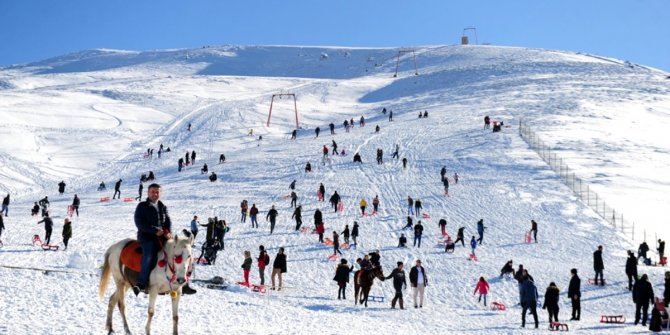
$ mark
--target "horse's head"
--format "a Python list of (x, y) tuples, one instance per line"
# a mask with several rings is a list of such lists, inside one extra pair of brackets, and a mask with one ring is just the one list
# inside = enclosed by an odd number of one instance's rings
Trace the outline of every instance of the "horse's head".
[(374, 276), (383, 281), (385, 280), (385, 276), (384, 276), (382, 267), (381, 266), (377, 266), (373, 268), (372, 271), (373, 276)]
[(193, 236), (185, 237), (179, 237), (179, 235), (175, 234), (173, 239), (168, 240), (164, 249), (166, 252), (168, 257), (167, 261), (173, 274), (174, 280), (180, 285), (185, 283), (191, 270), (192, 254), (192, 248)]

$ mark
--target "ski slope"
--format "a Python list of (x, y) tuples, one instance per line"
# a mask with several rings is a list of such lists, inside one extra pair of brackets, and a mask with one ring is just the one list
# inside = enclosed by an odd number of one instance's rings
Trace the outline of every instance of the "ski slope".
[[(224, 292), (193, 285), (199, 292), (181, 299), (180, 328), (185, 335), (221, 332), (261, 334), (312, 333), (471, 333), (516, 334), (520, 328), (517, 281), (498, 278), (499, 270), (509, 258), (529, 269), (541, 295), (552, 280), (561, 288), (561, 320), (569, 319), (570, 305), (565, 296), (571, 267), (578, 268), (582, 279), (582, 321), (569, 323), (571, 331), (587, 334), (635, 333), (644, 329), (631, 325), (600, 325), (600, 314), (623, 314), (632, 321), (633, 309), (624, 272), (626, 250), (638, 245), (614, 230), (576, 197), (518, 135), (515, 124), (523, 118), (612, 205), (648, 231), (647, 239), (653, 250), (653, 232), (668, 236), (661, 220), (670, 179), (663, 171), (670, 161), (670, 146), (663, 138), (670, 109), (670, 84), (666, 73), (612, 59), (569, 52), (493, 46), (440, 46), (416, 48), (418, 76), (408, 55), (400, 59), (398, 76), (394, 78), (397, 50), (267, 46), (229, 47), (143, 52), (93, 50), (0, 70), (0, 113), (6, 126), (0, 129), (0, 192), (12, 193), (0, 265), (64, 271), (0, 268), (0, 308), (6, 316), (0, 333), (103, 334), (107, 303), (96, 300), (102, 254), (112, 242), (135, 235), (133, 202), (98, 200), (113, 193), (113, 182), (123, 178), (122, 197), (136, 197), (139, 176), (152, 170), (163, 187), (163, 200), (170, 210), (174, 233), (188, 227), (192, 216), (224, 218), (232, 228), (214, 266), (197, 266), (194, 276), (203, 280), (219, 274), (229, 282), (242, 280), (243, 251), (250, 250), (255, 257), (260, 244), (266, 245), (273, 260), (279, 246), (286, 249), (289, 270), (284, 277), (285, 290), (264, 295), (234, 286)], [(427, 301), (422, 309), (391, 310), (388, 303), (371, 303), (367, 309), (353, 306), (353, 286), (348, 287), (347, 301), (336, 300), (335, 263), (327, 260), (333, 249), (317, 243), (317, 236), (294, 232), (287, 187), (294, 178), (305, 225), (310, 228), (315, 208), (323, 210), (327, 237), (358, 220), (361, 231), (358, 248), (342, 251), (349, 262), (379, 248), (385, 275), (390, 273), (398, 260), (406, 263), (406, 272), (421, 258), (428, 274)], [(34, 233), (43, 235), (43, 226), (27, 214), (33, 203), (48, 194), (56, 220), (53, 241), (59, 241), (63, 218), (75, 192), (82, 199), (81, 216), (73, 220), (74, 235), (66, 252), (45, 252), (29, 244)], [(396, 249), (407, 216), (406, 197), (420, 198), (430, 219), (422, 219), (425, 229), (421, 248)], [(448, 220), (447, 230), (453, 235), (460, 226), (466, 227), (466, 245), (447, 255), (438, 245), (440, 217)], [(145, 323), (148, 298), (127, 296), (127, 313), (132, 332), (139, 333)], [(509, 310), (497, 313), (478, 304), (472, 292), (480, 275), (490, 280), (489, 300), (505, 303)], [(601, 289), (586, 284), (592, 275), (592, 253), (600, 243), (604, 246), (605, 276), (610, 284)], [(272, 93), (296, 93), (301, 127), (296, 141), (288, 140), (295, 124), (292, 99), (275, 101), (270, 128), (265, 126)], [(171, 327), (170, 302), (161, 296), (152, 326), (156, 334), (167, 333)], [(260, 207), (260, 229), (239, 222), (239, 204), (244, 198)], [(481, 218), (487, 227), (477, 262), (468, 261), (469, 239)], [(337, 213), (315, 198), (319, 183), (325, 184), (327, 197), (337, 190), (344, 200), (345, 212)], [(361, 218), (358, 203), (362, 197), (370, 203), (376, 194), (381, 200), (379, 216)], [(458, 185), (451, 180), (450, 196), (445, 198), (438, 172), (442, 166), (461, 175)], [(322, 164), (321, 147), (334, 141), (348, 153)], [(640, 268), (640, 273), (648, 273), (657, 295), (662, 295), (663, 268)], [(195, 165), (177, 173), (177, 159), (193, 149), (199, 154)], [(485, 114), (510, 126), (498, 134), (482, 129)], [(539, 223), (539, 243), (526, 244), (522, 241), (532, 218)], [(264, 216), (272, 204), (279, 210), (278, 226), (271, 236)], [(393, 298), (392, 282), (375, 283), (371, 294)], [(173, 150), (159, 159), (142, 157), (148, 147), (157, 150), (161, 143)], [(342, 121), (366, 116), (366, 126), (344, 132)], [(199, 171), (205, 161), (220, 179), (212, 184)], [(408, 159), (408, 168), (390, 157), (396, 143), (400, 145), (400, 156)], [(384, 149), (384, 165), (374, 163), (376, 148)], [(63, 197), (56, 192), (60, 179), (69, 184)], [(547, 329), (547, 314), (539, 309), (541, 329)], [(380, 112), (383, 107), (393, 110), (393, 122)], [(352, 164), (355, 151), (361, 153), (363, 165)], [(412, 307), (411, 290), (405, 291), (405, 305)], [(107, 192), (95, 191), (100, 181), (107, 183)], [(330, 121), (337, 126), (335, 136), (327, 131)], [(429, 118), (417, 119), (417, 113), (427, 109)], [(304, 173), (304, 164), (310, 161), (314, 172)], [(254, 261), (251, 282), (259, 282)], [(219, 153), (226, 154), (226, 163), (218, 164)], [(113, 321), (118, 331), (121, 320), (116, 313)], [(318, 138), (313, 137), (317, 125), (323, 130)], [(264, 139), (247, 135), (250, 128)]]

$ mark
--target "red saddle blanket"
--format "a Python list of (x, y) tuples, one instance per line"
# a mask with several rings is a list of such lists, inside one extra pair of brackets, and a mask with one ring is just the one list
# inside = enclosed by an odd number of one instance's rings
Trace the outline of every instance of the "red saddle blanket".
[(140, 271), (141, 267), (142, 249), (138, 241), (131, 241), (122, 249), (120, 258), (123, 265), (132, 270), (136, 272)]

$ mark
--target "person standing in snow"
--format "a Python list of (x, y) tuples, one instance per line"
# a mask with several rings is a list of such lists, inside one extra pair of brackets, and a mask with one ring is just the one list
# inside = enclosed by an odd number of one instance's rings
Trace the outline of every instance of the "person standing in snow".
[(75, 194), (73, 200), (72, 205), (71, 205), (73, 210), (75, 211), (77, 217), (79, 216), (79, 212), (78, 211), (80, 204), (80, 198)]
[(581, 294), (580, 287), (581, 281), (577, 274), (577, 268), (572, 268), (571, 273), (572, 277), (569, 283), (568, 296), (571, 300), (572, 308), (572, 318), (569, 320), (580, 320), (581, 308), (580, 299), (581, 301)]
[(475, 252), (477, 246), (477, 242), (475, 238), (475, 236), (472, 236), (470, 243), (471, 247), (471, 251), (472, 255), (476, 255)]
[(339, 155), (339, 152), (337, 150), (337, 144), (333, 139), (332, 142), (332, 155)]
[(257, 258), (257, 262), (259, 271), (260, 285), (264, 285), (265, 284), (265, 280), (264, 271), (266, 266), (269, 265), (270, 259), (268, 254), (263, 245), (259, 245), (259, 257)]
[(377, 214), (379, 206), (380, 201), (379, 200), (378, 195), (375, 195), (375, 196), (372, 203), (373, 203), (373, 215), (376, 214)]
[(447, 177), (443, 178), (442, 180), (444, 188), (445, 195), (448, 195), (449, 187), (449, 181)]
[(0, 241), (1, 243), (1, 238), (3, 230), (5, 230), (4, 220), (3, 218), (3, 214), (0, 210)]
[(244, 278), (244, 286), (250, 287), (249, 277), (251, 266), (253, 261), (251, 257), (251, 252), (247, 250), (245, 251), (244, 252), (244, 256), (245, 258), (243, 263), (242, 266)]
[(454, 183), (457, 184), (459, 179), (459, 175), (455, 172), (453, 176), (454, 180)]
[(178, 172), (181, 172), (183, 168), (184, 164), (184, 162), (183, 158), (179, 158), (178, 163)]
[(412, 215), (415, 213), (413, 212), (414, 200), (410, 197), (412, 196), (408, 196), (407, 200), (408, 206), (408, 215)]
[(419, 198), (414, 201), (415, 215), (415, 216), (419, 217), (421, 214), (422, 207), (422, 203)]
[(421, 245), (422, 231), (423, 233), (423, 228), (420, 219), (414, 227), (414, 241), (413, 246), (417, 247), (417, 240), (418, 242), (418, 247), (419, 249)]
[(290, 195), (291, 201), (291, 205), (289, 206), (293, 208), (297, 207), (297, 195), (293, 190)]
[(296, 207), (292, 215), (292, 219), (295, 219), (296, 223), (296, 227), (295, 229), (297, 232), (300, 228), (302, 224), (302, 216), (301, 212), (302, 208), (300, 204), (299, 206)]
[(477, 229), (479, 237), (480, 238), (476, 240), (479, 244), (483, 244), (483, 239), (485, 227), (483, 223), (483, 219), (480, 219), (477, 223)]
[(525, 327), (525, 323), (526, 313), (529, 309), (533, 316), (535, 324), (535, 328), (538, 328), (537, 304), (537, 300), (538, 296), (537, 289), (533, 281), (530, 278), (526, 277), (520, 286), (520, 301), (522, 308), (522, 328)]
[(318, 138), (320, 131), (320, 127), (316, 127), (315, 130), (315, 138)]
[(331, 135), (334, 135), (335, 134), (334, 129), (335, 125), (334, 127), (334, 123), (331, 122), (329, 125)]
[(362, 199), (361, 199), (360, 203), (359, 203), (361, 211), (361, 215), (364, 216), (365, 216), (365, 211), (367, 206), (367, 202), (364, 198)]
[(635, 318), (634, 324), (637, 325), (640, 320), (640, 312), (642, 312), (642, 325), (645, 326), (648, 319), (648, 309), (650, 304), (654, 305), (654, 294), (652, 285), (649, 283), (647, 274), (643, 274), (639, 280), (635, 284), (632, 293), (633, 301), (636, 303)]
[(48, 196), (44, 196), (46, 197), (44, 198), (39, 201), (39, 206), (40, 204), (42, 215), (43, 217), (48, 215), (48, 210), (50, 203), (48, 199)]
[(283, 273), (287, 273), (287, 264), (285, 251), (283, 247), (280, 247), (273, 263), (273, 268), (271, 276), (272, 286), (271, 290), (275, 290), (275, 276), (279, 277), (278, 278), (278, 286), (277, 290), (281, 290), (282, 286), (282, 279)]
[(383, 164), (383, 150), (380, 148), (378, 148), (376, 152), (376, 160), (378, 164)]
[(337, 266), (335, 275), (333, 280), (337, 282), (338, 286), (338, 300), (342, 299), (346, 300), (346, 287), (349, 280), (349, 274), (353, 271), (354, 267), (353, 264), (350, 268), (347, 264), (347, 260), (342, 258), (340, 264)]
[(318, 201), (324, 201), (325, 199), (325, 185), (324, 187), (323, 183), (320, 183), (317, 194)]
[(603, 275), (604, 265), (602, 257), (602, 249), (603, 249), (602, 245), (599, 245), (597, 250), (593, 253), (594, 261), (594, 269), (595, 273), (594, 284), (598, 286), (598, 278), (600, 275), (600, 286), (604, 286), (604, 280)]
[(248, 203), (246, 199), (244, 199), (241, 203), (240, 207), (241, 213), (241, 222), (244, 223), (246, 222), (247, 213), (248, 209)]
[(447, 223), (446, 219), (442, 218), (443, 219), (440, 219), (438, 224), (441, 230), (441, 232), (442, 236), (443, 236), (447, 235), (446, 228)]
[(8, 215), (8, 207), (10, 203), (10, 194), (7, 194), (7, 196), (3, 198), (2, 207), (2, 208), (0, 211), (0, 213), (4, 213), (4, 216), (7, 217)]
[(191, 158), (192, 164), (195, 164), (196, 157), (196, 153), (194, 149), (191, 153)]
[(139, 183), (138, 192), (138, 197), (135, 198), (135, 200), (140, 201), (142, 200), (143, 187), (144, 187), (142, 182)]
[(333, 255), (339, 254), (342, 255), (341, 251), (339, 249), (339, 235), (334, 229), (333, 234), (333, 244), (334, 250)]
[(359, 121), (359, 125), (360, 127), (364, 127), (365, 125), (365, 120), (363, 116), (362, 115)]
[(278, 213), (276, 209), (275, 210), (275, 205), (272, 205), (271, 209), (268, 212), (265, 219), (270, 221), (270, 226), (271, 230), (270, 234), (272, 234), (275, 226), (276, 220), (277, 215), (278, 217)]
[(396, 144), (394, 152), (392, 154), (392, 158), (394, 158), (398, 159), (399, 157), (399, 146), (400, 145)]
[(64, 181), (61, 181), (58, 185), (58, 189), (59, 195), (63, 195), (63, 192), (64, 194), (66, 183), (65, 185)]
[(256, 204), (252, 204), (252, 206), (249, 210), (249, 215), (251, 220), (252, 228), (258, 228), (257, 216), (259, 212), (258, 208), (254, 205)]
[(460, 227), (458, 230), (457, 234), (457, 238), (454, 242), (454, 244), (457, 244), (459, 240), (460, 241), (461, 241), (463, 248), (464, 246), (464, 227)]
[(353, 245), (357, 246), (357, 238), (359, 235), (359, 226), (356, 220), (354, 223), (351, 233), (352, 241), (353, 241)]
[(63, 242), (64, 246), (64, 250), (67, 250), (69, 241), (72, 236), (72, 229), (71, 222), (67, 216), (64, 220), (64, 224), (62, 232)]
[(443, 166), (441, 170), (440, 169), (441, 180), (443, 181), (445, 178), (445, 176), (447, 172), (446, 166)]
[(413, 288), (413, 295), (414, 307), (417, 308), (422, 307), (424, 300), (424, 292), (428, 282), (427, 276), (425, 270), (422, 266), (421, 260), (417, 260), (415, 266), (411, 268), (409, 276), (411, 285)]
[(119, 179), (115, 184), (115, 191), (113, 197), (114, 200), (117, 194), (118, 194), (118, 199), (120, 199), (121, 191), (120, 193), (120, 188), (122, 181), (122, 179)]
[(224, 153), (220, 154), (219, 160), (219, 164), (221, 164), (225, 162), (226, 158), (224, 154), (222, 154)]
[(661, 262), (663, 261), (665, 245), (665, 241), (658, 239), (658, 245), (657, 249), (659, 256), (659, 262)]
[(537, 226), (537, 222), (535, 220), (531, 220), (531, 229), (530, 231), (531, 233), (532, 231), (535, 242), (536, 244), (537, 242), (537, 230), (538, 230)]
[(490, 119), (488, 115), (487, 114), (484, 118), (484, 129), (489, 129), (490, 127)]
[(51, 218), (50, 219), (49, 214), (50, 213), (46, 212), (42, 220), (38, 221), (37, 224), (42, 223), (44, 223), (45, 229), (45, 238), (43, 242), (44, 245), (48, 245), (50, 244), (50, 240), (53, 228), (53, 222)]
[(315, 229), (319, 226), (318, 225), (323, 223), (323, 216), (321, 211), (319, 210), (321, 209), (316, 208), (316, 209), (313, 216), (314, 221)]
[(403, 169), (406, 169), (407, 163), (407, 158), (404, 158), (402, 159)]
[(289, 139), (294, 140), (295, 140), (297, 135), (297, 131), (295, 128), (292, 132), (291, 138)]
[(559, 289), (553, 281), (547, 288), (545, 293), (544, 302), (542, 308), (547, 310), (549, 318), (549, 323), (555, 322), (559, 322), (558, 318), (559, 308), (559, 301), (560, 293)]
[(316, 225), (316, 232), (318, 235), (318, 242), (320, 243), (324, 243), (323, 239), (323, 235), (325, 232), (325, 226), (323, 222), (320, 223)]
[(348, 224), (344, 226), (346, 227), (345, 228), (341, 233), (344, 239), (344, 243), (349, 244), (350, 230)]
[(406, 247), (407, 242), (407, 238), (405, 237), (404, 233), (401, 233), (401, 236), (399, 237), (398, 244), (398, 248), (406, 248), (407, 246)]
[(349, 121), (345, 119), (343, 123), (343, 125), (345, 129), (345, 130), (348, 134), (350, 132), (349, 125)]
[(477, 293), (479, 293), (478, 303), (479, 302), (481, 302), (483, 296), (484, 303), (484, 306), (486, 306), (486, 300), (489, 289), (489, 285), (487, 281), (483, 278), (485, 277), (480, 277), (479, 280), (476, 285), (473, 295)]
[(634, 282), (637, 281), (637, 276), (638, 274), (637, 269), (637, 265), (638, 261), (634, 254), (630, 249), (628, 252), (628, 257), (626, 261), (625, 271), (628, 278), (628, 287), (629, 291), (632, 291), (633, 285)]
[(192, 221), (190, 223), (190, 229), (191, 233), (193, 236), (193, 241), (195, 241), (199, 230), (199, 228), (198, 226), (200, 225), (197, 216), (194, 216)]
[(390, 275), (384, 279), (393, 279), (393, 284), (395, 291), (394, 297), (391, 302), (391, 308), (395, 309), (396, 302), (398, 302), (400, 309), (404, 309), (403, 292), (402, 294), (403, 286), (406, 290), (407, 285), (403, 262), (398, 261), (396, 268), (392, 271)]
[(329, 201), (333, 207), (334, 208), (334, 212), (337, 212), (337, 207), (341, 199), (337, 191), (335, 191), (333, 195), (330, 197)]

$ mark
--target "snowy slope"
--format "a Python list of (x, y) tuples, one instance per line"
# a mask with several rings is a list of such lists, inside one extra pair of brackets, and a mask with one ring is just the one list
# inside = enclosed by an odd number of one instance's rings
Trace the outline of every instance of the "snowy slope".
[[(260, 243), (269, 248), (272, 258), (280, 246), (286, 247), (289, 263), (285, 283), (290, 288), (280, 294), (260, 295), (235, 287), (228, 291), (213, 291), (200, 287), (197, 295), (182, 299), (180, 324), (184, 333), (205, 334), (224, 329), (236, 333), (362, 333), (371, 331), (417, 333), (516, 333), (520, 324), (516, 282), (496, 278), (501, 266), (509, 259), (528, 267), (541, 293), (552, 280), (565, 292), (571, 267), (579, 268), (583, 282), (583, 321), (570, 324), (572, 330), (587, 334), (633, 332), (642, 330), (631, 325), (611, 327), (598, 324), (600, 313), (624, 314), (631, 320), (632, 308), (624, 282), (625, 250), (634, 247), (575, 198), (511, 127), (496, 135), (481, 129), (484, 114), (513, 126), (523, 117), (548, 142), (614, 206), (662, 237), (661, 205), (668, 203), (667, 178), (663, 169), (670, 159), (669, 146), (661, 135), (670, 110), (670, 83), (661, 72), (600, 57), (555, 51), (484, 46), (417, 47), (418, 76), (409, 55), (402, 56), (399, 75), (394, 79), (397, 50), (289, 47), (232, 47), (144, 52), (105, 50), (88, 51), (0, 71), (0, 113), (7, 126), (0, 130), (0, 187), (13, 195), (0, 264), (73, 271), (79, 274), (0, 268), (0, 308), (7, 313), (7, 333), (44, 332), (70, 334), (102, 334), (107, 303), (97, 301), (98, 269), (108, 244), (135, 234), (132, 218), (134, 203), (100, 202), (96, 186), (103, 179), (109, 187), (119, 178), (124, 179), (123, 196), (136, 196), (138, 175), (153, 170), (164, 188), (164, 202), (169, 206), (175, 231), (188, 226), (191, 216), (219, 216), (233, 225), (216, 266), (197, 268), (198, 279), (219, 275), (230, 281), (240, 280), (244, 249), (255, 253)], [(315, 242), (317, 236), (295, 234), (287, 200), (288, 184), (295, 179), (307, 226), (316, 207), (323, 208), (327, 233), (358, 220), (362, 229), (358, 250), (343, 251), (349, 261), (380, 248), (386, 275), (399, 259), (411, 266), (418, 257), (424, 261), (430, 281), (426, 305), (422, 310), (393, 311), (385, 304), (372, 304), (367, 310), (352, 306), (352, 287), (346, 301), (335, 300), (334, 263), (326, 259), (332, 250)], [(81, 217), (75, 219), (72, 246), (67, 252), (45, 253), (29, 245), (30, 237), (43, 231), (27, 213), (33, 202), (49, 194), (57, 220), (54, 236), (59, 235), (65, 210), (75, 192), (82, 198)], [(475, 222), (483, 217), (488, 228), (476, 262), (466, 260), (469, 248), (458, 247), (452, 255), (435, 246), (439, 236), (438, 219), (446, 217), (450, 234), (463, 225), (467, 235), (476, 235)], [(395, 249), (406, 215), (406, 196), (421, 198), (429, 215), (421, 248)], [(259, 205), (262, 215), (274, 203), (280, 212), (278, 228), (271, 236), (266, 222), (256, 231), (239, 222), (239, 203), (243, 198)], [(477, 305), (471, 293), (479, 275), (491, 280), (491, 300), (504, 302), (510, 309), (495, 313)], [(296, 141), (288, 141), (293, 122), (292, 100), (275, 100), (271, 127), (265, 127), (271, 94), (283, 91), (297, 94), (301, 128)], [(605, 246), (605, 272), (612, 285), (598, 289), (585, 284), (591, 275), (592, 253), (599, 243)], [(138, 333), (145, 320), (147, 299), (128, 296), (128, 312), (131, 329)], [(337, 214), (316, 200), (315, 190), (322, 181), (329, 196), (336, 189), (343, 197), (346, 211)], [(166, 333), (170, 328), (169, 300), (161, 297), (154, 322), (155, 333)], [(381, 200), (380, 216), (361, 219), (357, 205), (362, 197), (370, 201), (377, 193)], [(321, 166), (320, 148), (334, 140), (349, 153)], [(443, 165), (462, 176), (444, 198), (438, 172)], [(197, 164), (177, 174), (175, 161), (190, 149), (198, 152)], [(540, 223), (540, 244), (521, 243), (532, 218)], [(174, 150), (160, 159), (143, 159), (143, 152), (162, 143)], [(364, 115), (368, 126), (344, 133), (342, 121)], [(396, 142), (409, 162), (407, 170), (389, 157)], [(205, 161), (221, 180), (210, 184), (198, 169)], [(393, 297), (391, 282), (375, 286), (372, 294)], [(662, 283), (662, 268), (645, 268), (654, 284)], [(375, 149), (385, 149), (385, 165), (374, 164)], [(68, 185), (65, 196), (58, 197), (55, 184), (64, 179)], [(363, 155), (363, 166), (350, 163), (355, 150)], [(393, 123), (380, 113), (382, 106), (394, 111)], [(569, 303), (562, 294), (562, 320), (570, 311)], [(262, 142), (246, 135), (249, 128), (263, 136)], [(310, 175), (302, 171), (307, 160), (316, 168)], [(419, 110), (429, 110), (429, 119), (416, 119)], [(330, 121), (338, 126), (333, 137), (326, 130)], [(219, 153), (226, 153), (227, 163), (217, 166)], [(321, 137), (314, 139), (313, 128), (321, 126)], [(190, 122), (194, 131), (184, 131)], [(412, 301), (407, 291), (406, 306)]]

